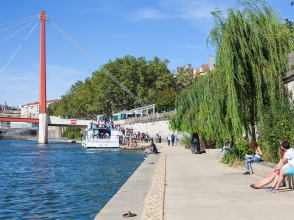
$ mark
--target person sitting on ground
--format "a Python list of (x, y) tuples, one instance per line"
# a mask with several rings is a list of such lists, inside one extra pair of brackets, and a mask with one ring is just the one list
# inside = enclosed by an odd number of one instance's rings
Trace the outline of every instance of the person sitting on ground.
[(226, 139), (223, 145), (223, 147), (222, 151), (228, 150), (230, 148), (230, 144), (228, 140), (229, 139)]
[(262, 153), (261, 149), (258, 145), (256, 141), (252, 141), (250, 144), (250, 148), (252, 149), (256, 149), (255, 152), (255, 156), (254, 154), (252, 155), (246, 155), (243, 157), (247, 160), (245, 162), (246, 168), (246, 173), (245, 171), (244, 175), (250, 175), (249, 167), (249, 163), (252, 162), (257, 162), (261, 160)]
[(255, 189), (260, 189), (262, 187), (267, 185), (273, 181), (275, 177), (277, 167), (281, 165), (282, 164), (282, 169), (287, 168), (285, 167), (289, 167), (289, 163), (287, 163), (284, 165), (281, 163), (283, 163), (282, 160), (284, 156), (285, 152), (281, 147), (283, 141), (280, 141), (279, 144), (279, 152), (280, 160), (279, 162), (273, 171), (264, 179), (260, 182), (256, 184), (252, 184), (249, 186)]
[(153, 146), (152, 149), (153, 154), (154, 153), (158, 153), (156, 146), (153, 141), (151, 144)]
[(154, 154), (158, 153), (156, 146), (154, 143), (155, 142), (151, 142), (150, 146), (149, 144), (149, 149), (146, 151), (145, 152), (147, 153), (145, 157), (145, 158), (150, 154)]
[(149, 155), (149, 153), (153, 152), (153, 145), (149, 145), (149, 148), (145, 150), (146, 155), (145, 158)]
[[(280, 144), (281, 147), (285, 152), (282, 162), (279, 166), (277, 166), (274, 183), (273, 184), (268, 190), (265, 191), (269, 192), (274, 193), (279, 193), (279, 188), (284, 179), (285, 176), (289, 176), (294, 174), (294, 149), (289, 147), (291, 146), (289, 144), (287, 141), (283, 141), (281, 145)], [(290, 166), (282, 169), (282, 165), (287, 163), (288, 162)]]
[(135, 139), (133, 142), (133, 146), (134, 148), (137, 147), (137, 143)]

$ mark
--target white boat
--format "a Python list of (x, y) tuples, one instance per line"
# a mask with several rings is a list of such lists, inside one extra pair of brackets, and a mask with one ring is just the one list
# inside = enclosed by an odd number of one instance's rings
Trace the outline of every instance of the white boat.
[(83, 139), (81, 145), (85, 148), (119, 148), (119, 137), (117, 131), (109, 127), (105, 126), (103, 122), (99, 122), (101, 123), (91, 123), (88, 127), (88, 129), (84, 132)]

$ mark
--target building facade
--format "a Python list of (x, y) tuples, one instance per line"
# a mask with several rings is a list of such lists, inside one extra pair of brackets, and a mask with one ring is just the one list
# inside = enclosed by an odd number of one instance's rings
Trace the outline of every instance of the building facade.
[[(39, 115), (39, 102), (35, 102), (33, 103), (29, 103), (21, 106), (21, 115)], [(47, 108), (49, 104), (59, 101), (61, 99), (57, 99), (53, 100), (50, 100), (46, 101), (46, 108)]]
[[(202, 64), (202, 66), (197, 68), (192, 69), (192, 64), (187, 64), (188, 68), (193, 76), (194, 77), (205, 75), (205, 73), (209, 70), (213, 70), (215, 67), (214, 61), (214, 57), (212, 56), (210, 56), (210, 65), (206, 64)], [(179, 66), (178, 68), (177, 66), (177, 73), (174, 69), (173, 72), (174, 77), (176, 77), (176, 74), (178, 74), (180, 70)], [(184, 65), (183, 67), (185, 69), (186, 69)]]

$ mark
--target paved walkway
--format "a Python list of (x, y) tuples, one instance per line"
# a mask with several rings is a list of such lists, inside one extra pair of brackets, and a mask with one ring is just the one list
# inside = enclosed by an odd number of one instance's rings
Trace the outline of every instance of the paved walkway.
[[(95, 220), (118, 220), (123, 219), (122, 215), (130, 211), (137, 214), (137, 216), (129, 219), (134, 219), (138, 220), (142, 218), (143, 214), (143, 210), (145, 205), (147, 201), (148, 191), (150, 190), (154, 176), (156, 171), (157, 165), (160, 155), (150, 154), (127, 181), (95, 217)], [(153, 162), (155, 164), (149, 164)]]
[(275, 194), (265, 192), (266, 188), (258, 190), (249, 187), (250, 184), (259, 182), (262, 178), (255, 175), (243, 175), (243, 170), (232, 168), (218, 162), (215, 156), (211, 156), (192, 154), (191, 151), (178, 147), (167, 147), (167, 144), (157, 144), (166, 154), (166, 186), (164, 216), (165, 220), (203, 220), (201, 219), (210, 220), (251, 219), (292, 219), (294, 215), (294, 191), (281, 187), (281, 193)]

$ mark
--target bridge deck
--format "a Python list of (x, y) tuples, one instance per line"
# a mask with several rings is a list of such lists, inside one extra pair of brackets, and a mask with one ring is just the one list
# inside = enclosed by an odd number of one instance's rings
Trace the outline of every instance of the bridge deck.
[(0, 117), (0, 121), (11, 122), (28, 122), (35, 123), (39, 123), (39, 119), (37, 118), (29, 118), (13, 117)]
[[(49, 116), (48, 119), (48, 126), (54, 126), (73, 127), (78, 127), (82, 128), (82, 127), (86, 128), (91, 122), (95, 122), (91, 120), (69, 119), (64, 119), (54, 116)], [(39, 123), (39, 119), (38, 118), (34, 118), (16, 117), (6, 117), (0, 116), (0, 121), (11, 122), (24, 122)]]

